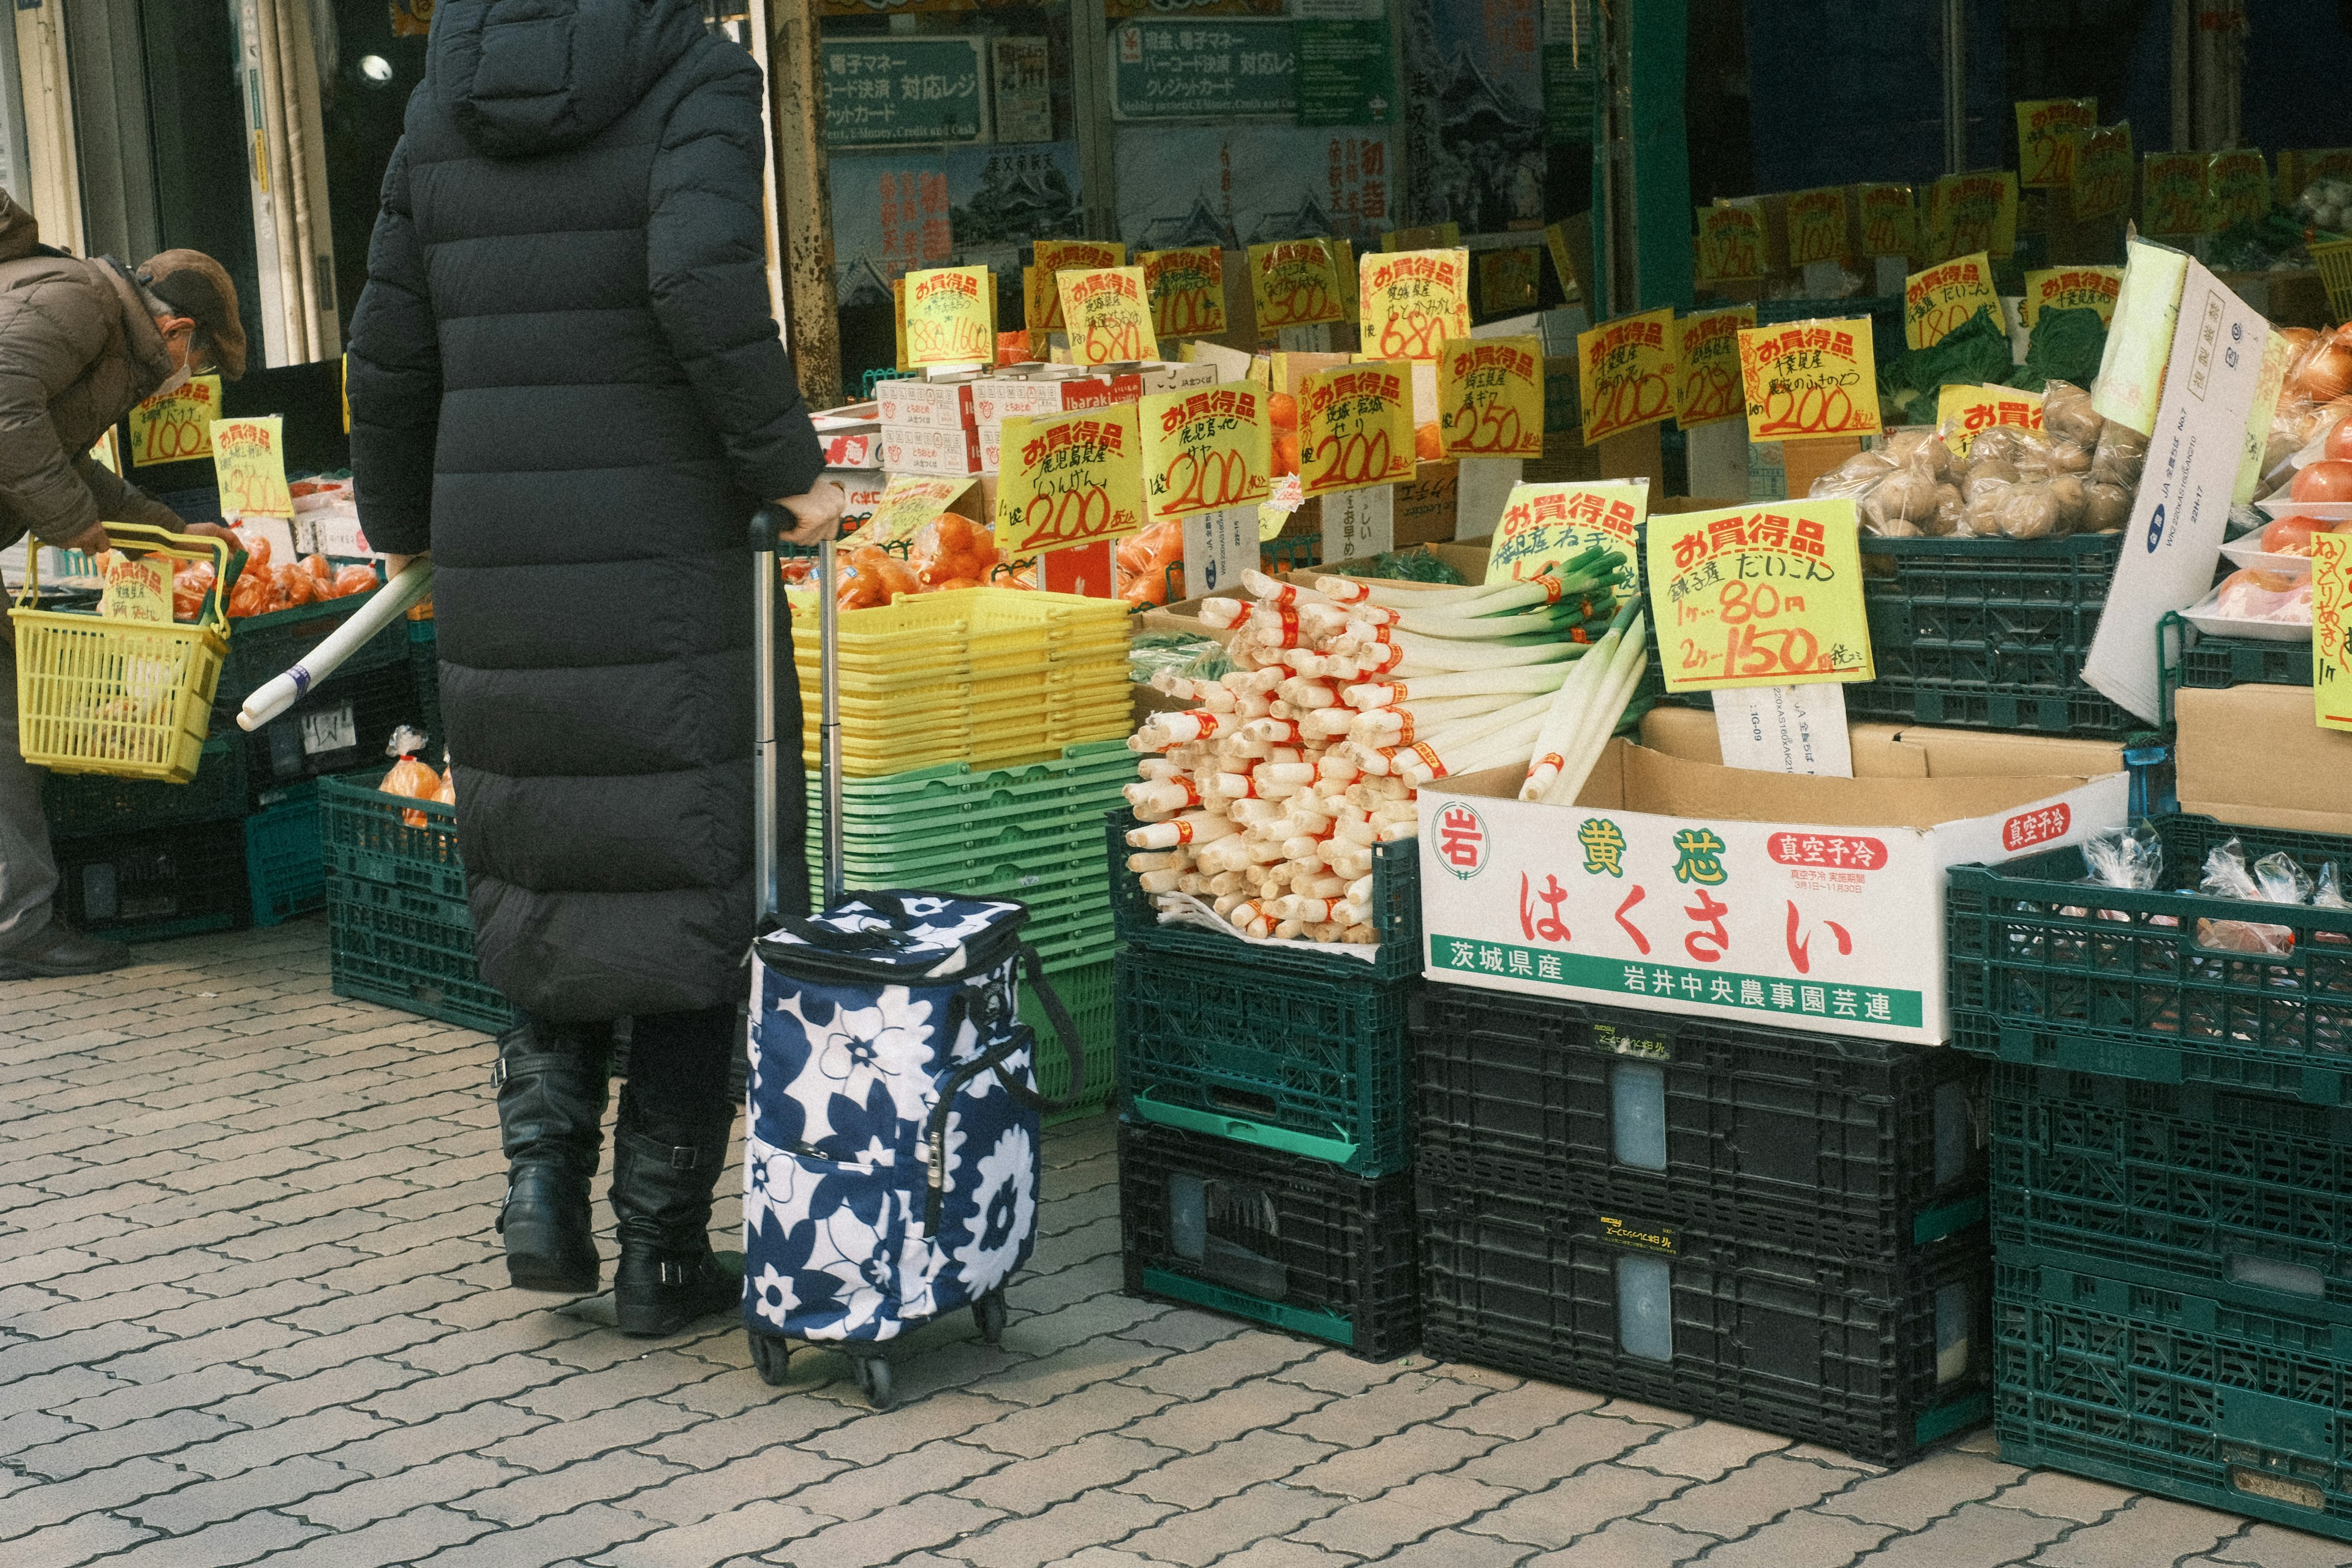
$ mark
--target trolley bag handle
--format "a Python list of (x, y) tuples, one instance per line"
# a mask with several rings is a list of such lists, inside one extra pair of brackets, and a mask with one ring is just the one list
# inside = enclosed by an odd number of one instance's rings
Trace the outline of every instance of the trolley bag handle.
[[(798, 525), (796, 518), (784, 507), (771, 504), (759, 507), (750, 523), (749, 541), (755, 556), (756, 710), (755, 715), (755, 869), (760, 931), (774, 930), (782, 909), (775, 811), (779, 794), (780, 741), (776, 732), (774, 656), (779, 575), (778, 551), (783, 534)], [(820, 740), (823, 859), (822, 906), (830, 907), (844, 891), (835, 542), (828, 537), (819, 547), (818, 598), (822, 701)], [(799, 736), (793, 737), (793, 765), (801, 766)]]
[(1049, 1099), (1028, 1088), (999, 1065), (994, 1069), (999, 1081), (1017, 1101), (1040, 1113), (1055, 1113), (1067, 1109), (1082, 1096), (1086, 1079), (1086, 1057), (1083, 1043), (1072, 1016), (1045, 976), (1043, 961), (1034, 946), (1024, 942), (1020, 946), (1020, 957), (1028, 979), (1041, 999), (1049, 1022), (1065, 1050), (1069, 1063), (1068, 1089), (1060, 1099)]
[[(908, 934), (893, 926), (880, 930), (854, 932), (844, 931), (821, 922), (819, 916), (812, 915), (782, 921), (777, 927), (814, 948), (832, 952), (853, 953), (908, 945)], [(894, 921), (905, 920), (907, 914), (902, 901), (893, 892), (860, 889), (857, 900), (879, 916)]]

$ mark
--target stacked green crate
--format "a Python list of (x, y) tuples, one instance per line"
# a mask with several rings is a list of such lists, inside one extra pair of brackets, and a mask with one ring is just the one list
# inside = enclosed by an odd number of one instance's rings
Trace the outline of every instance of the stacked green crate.
[[(1134, 759), (1122, 741), (1069, 745), (1057, 758), (992, 770), (950, 764), (868, 779), (844, 780), (842, 811), (845, 881), (846, 886), (1016, 899), (1031, 910), (1025, 937), (1040, 952), (1050, 982), (1076, 1019), (1087, 1057), (1078, 1100), (1062, 1118), (1093, 1113), (1108, 1101), (1114, 1079), (1111, 961), (1116, 948), (1108, 874), (1100, 851), (1103, 816), (1123, 803), (1122, 787), (1133, 778)], [(1039, 1035), (1039, 1087), (1051, 1098), (1069, 1092), (1068, 1065), (1035, 998), (1024, 990), (1022, 1015)], [(822, 803), (818, 778), (807, 779), (810, 888), (813, 900), (821, 893)]]

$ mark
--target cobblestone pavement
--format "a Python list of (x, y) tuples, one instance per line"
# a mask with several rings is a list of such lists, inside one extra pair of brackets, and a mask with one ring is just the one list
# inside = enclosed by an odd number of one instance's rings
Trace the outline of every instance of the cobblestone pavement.
[(1891, 1475), (1825, 1449), (1591, 1394), (1418, 1358), (1379, 1367), (1216, 1317), (1122, 1297), (1111, 1127), (1098, 1119), (1052, 1137), (1042, 1239), (1002, 1350), (985, 1349), (961, 1318), (916, 1334), (899, 1362), (900, 1409), (866, 1411), (834, 1354), (803, 1354), (792, 1389), (762, 1385), (731, 1322), (664, 1342), (618, 1336), (604, 1297), (566, 1304), (507, 1289), (489, 1221), (501, 1180), (483, 1037), (331, 996), (320, 921), (152, 948), (138, 969), (90, 980), (0, 984), (0, 1559), (9, 1568), (217, 1568), (244, 1563), (520, 1568), (539, 1564), (961, 1568), (1341, 1568), (1348, 1564), (1942, 1568), (2030, 1563), (2050, 1568), (2310, 1568), (2352, 1563), (2352, 1547), (2079, 1479), (2000, 1465), (1982, 1433)]

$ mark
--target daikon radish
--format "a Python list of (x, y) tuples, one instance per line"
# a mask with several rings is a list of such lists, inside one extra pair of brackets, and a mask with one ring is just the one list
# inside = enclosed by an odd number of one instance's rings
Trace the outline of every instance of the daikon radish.
[(1342, 689), (1343, 700), (1360, 710), (1409, 704), (1417, 699), (1512, 693), (1554, 693), (1577, 666), (1572, 662), (1511, 668), (1494, 670), (1444, 672), (1410, 680), (1358, 684)]
[(1128, 847), (1137, 849), (1165, 849), (1182, 845), (1209, 844), (1241, 830), (1233, 820), (1203, 811), (1192, 813), (1174, 820), (1145, 825), (1126, 834)]

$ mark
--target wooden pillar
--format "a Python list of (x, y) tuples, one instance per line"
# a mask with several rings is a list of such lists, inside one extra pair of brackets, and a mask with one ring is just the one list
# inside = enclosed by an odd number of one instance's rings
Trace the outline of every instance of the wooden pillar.
[(793, 354), (801, 390), (813, 407), (827, 407), (844, 400), (840, 345), (827, 171), (822, 127), (822, 97), (816, 18), (809, 0), (776, 0), (772, 13), (769, 57), (779, 223), (782, 253), (786, 342)]

